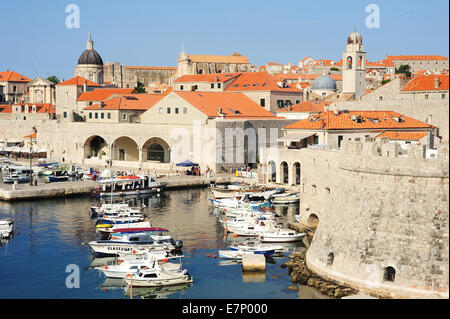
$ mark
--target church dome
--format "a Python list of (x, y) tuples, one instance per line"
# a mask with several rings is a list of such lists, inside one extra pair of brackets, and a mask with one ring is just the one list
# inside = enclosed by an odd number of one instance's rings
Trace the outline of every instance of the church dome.
[(98, 53), (98, 52), (94, 50), (93, 46), (93, 42), (91, 37), (91, 33), (89, 31), (89, 38), (87, 44), (86, 49), (81, 55), (78, 60), (78, 65), (83, 64), (99, 65), (103, 65), (103, 62), (101, 57)]
[(362, 38), (361, 34), (355, 31), (351, 33), (350, 33), (347, 38), (347, 44), (362, 44)]
[(98, 52), (93, 49), (86, 49), (81, 55), (78, 60), (78, 64), (88, 64), (99, 65), (103, 65), (103, 62), (101, 57), (98, 53)]
[(318, 77), (313, 81), (311, 89), (314, 90), (337, 90), (336, 82), (329, 76), (325, 75), (323, 75)]

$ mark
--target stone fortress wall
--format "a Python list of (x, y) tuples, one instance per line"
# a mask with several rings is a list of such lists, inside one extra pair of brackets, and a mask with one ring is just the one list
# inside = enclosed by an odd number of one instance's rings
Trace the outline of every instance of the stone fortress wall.
[(341, 151), (322, 149), (303, 149), (300, 158), (302, 175), (301, 180), (302, 201), (300, 208), (300, 220), (306, 224), (319, 223), (306, 257), (307, 267), (323, 277), (380, 297), (409, 298), (448, 298), (449, 280), (449, 221), (448, 145), (440, 144), (436, 158), (424, 158), (425, 150), (423, 146), (410, 148), (407, 156), (399, 156), (399, 145), (386, 142), (345, 142)]

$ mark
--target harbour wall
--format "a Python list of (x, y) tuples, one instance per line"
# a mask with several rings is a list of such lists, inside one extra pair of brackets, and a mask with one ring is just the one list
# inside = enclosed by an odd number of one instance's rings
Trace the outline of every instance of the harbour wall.
[(323, 149), (300, 149), (295, 157), (301, 164), (301, 192), (300, 221), (306, 224), (319, 223), (306, 256), (307, 267), (324, 278), (349, 286), (371, 295), (388, 298), (449, 298), (449, 268), (448, 179), (448, 145), (439, 145), (437, 158), (424, 158), (424, 147), (412, 147), (406, 156), (399, 156), (399, 145), (381, 142), (345, 142), (340, 151)]

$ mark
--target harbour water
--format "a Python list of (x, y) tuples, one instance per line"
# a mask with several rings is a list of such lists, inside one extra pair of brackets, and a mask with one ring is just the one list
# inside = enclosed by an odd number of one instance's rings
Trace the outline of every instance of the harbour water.
[[(123, 288), (120, 280), (108, 280), (92, 266), (104, 265), (113, 260), (95, 258), (86, 243), (95, 239), (95, 220), (90, 217), (89, 208), (90, 204), (99, 204), (88, 196), (82, 197), (20, 202), (0, 202), (0, 218), (10, 217), (14, 219), (16, 230), (15, 235), (8, 241), (3, 242), (0, 248), (0, 298), (83, 298), (87, 299), (106, 298), (129, 298), (128, 290)], [(291, 283), (287, 268), (283, 269), (279, 266), (288, 260), (288, 253), (283, 257), (275, 258), (267, 265), (265, 274), (243, 274), (240, 264), (230, 263), (212, 256), (218, 254), (218, 249), (226, 248), (235, 239), (231, 236), (225, 236), (221, 225), (218, 221), (213, 208), (208, 201), (209, 193), (207, 189), (166, 191), (158, 196), (144, 198), (139, 201), (147, 206), (145, 211), (152, 225), (169, 229), (174, 238), (183, 240), (183, 265), (194, 278), (194, 282), (189, 286), (163, 288), (133, 289), (133, 297), (194, 299), (199, 298), (255, 298), (259, 299), (270, 298), (295, 299), (300, 298), (326, 298), (320, 292), (309, 287), (300, 286), (298, 290), (288, 290)], [(276, 211), (283, 216), (283, 221), (294, 221), (294, 216), (298, 211), (298, 206), (277, 206)], [(73, 272), (70, 267), (79, 267), (79, 288), (68, 288), (65, 281)]]

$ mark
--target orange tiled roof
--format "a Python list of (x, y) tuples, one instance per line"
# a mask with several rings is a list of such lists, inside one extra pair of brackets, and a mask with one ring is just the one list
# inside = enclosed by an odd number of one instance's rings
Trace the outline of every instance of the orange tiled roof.
[(205, 74), (189, 75), (185, 75), (178, 78), (174, 81), (175, 83), (196, 82), (224, 82), (234, 78), (240, 75), (240, 73), (216, 73), (212, 74)]
[(95, 86), (99, 87), (102, 86), (98, 84), (79, 76), (77, 76), (75, 77), (70, 79), (63, 82), (56, 84), (60, 86), (69, 85), (83, 86), (85, 82), (87, 85), (88, 86)]
[(32, 80), (27, 77), (20, 74), (14, 71), (6, 71), (4, 72), (0, 72), (0, 82), (6, 81), (13, 82), (31, 82)]
[(265, 71), (261, 72), (245, 72), (241, 73), (239, 77), (230, 84), (225, 90), (230, 92), (233, 91), (237, 92), (248, 91), (267, 91), (290, 92), (301, 93), (302, 91), (295, 87), (287, 86), (286, 88), (282, 88), (278, 86), (276, 78)]
[(133, 88), (101, 88), (99, 89), (95, 89), (92, 91), (87, 91), (82, 93), (77, 99), (77, 101), (102, 101), (106, 99), (113, 94), (118, 93), (118, 94), (122, 93), (129, 94), (134, 93), (135, 89)]
[(185, 92), (177, 91), (175, 93), (209, 117), (218, 117), (218, 108), (221, 108), (225, 119), (280, 119), (253, 101), (242, 93), (226, 92)]
[(324, 111), (324, 107), (329, 105), (334, 102), (330, 101), (305, 101), (298, 104), (291, 106), (291, 108), (283, 109), (282, 109), (277, 112), (310, 112), (319, 113)]
[(12, 107), (8, 104), (0, 104), (0, 113), (12, 113)]
[(434, 60), (448, 60), (448, 58), (440, 55), (398, 55), (394, 56), (386, 56), (386, 59), (389, 60), (393, 61), (394, 60)]
[(249, 64), (248, 58), (244, 56), (238, 55), (223, 56), (219, 55), (196, 55), (188, 54), (188, 58), (193, 62), (200, 63), (223, 63), (244, 64)]
[(109, 98), (105, 101), (103, 107), (99, 104), (91, 105), (83, 109), (85, 110), (139, 110), (144, 111), (150, 108), (164, 97), (166, 95), (160, 94), (114, 94), (114, 96)]
[(426, 132), (406, 132), (390, 131), (386, 131), (375, 137), (378, 138), (388, 138), (391, 140), (400, 140), (413, 141), (417, 141), (427, 136), (429, 134)]
[[(286, 126), (285, 129), (318, 130), (350, 130), (373, 129), (391, 129), (432, 128), (432, 126), (426, 123), (393, 111), (339, 111), (339, 115), (335, 115), (333, 111), (327, 111), (311, 117)], [(362, 120), (360, 124), (356, 120), (352, 120), (352, 115), (356, 118), (360, 117)], [(401, 122), (396, 121), (395, 118), (402, 118)]]
[(35, 113), (51, 113), (55, 114), (56, 112), (56, 106), (49, 103), (21, 103), (19, 104), (14, 104), (14, 106), (21, 107), (21, 112), (24, 113), (26, 109), (25, 106), (29, 105), (28, 112), (29, 113), (33, 113), (32, 110), (32, 106), (35, 106)]
[[(324, 65), (328, 66), (335, 65), (335, 62), (332, 60), (318, 59), (320, 60), (316, 60), (311, 64), (313, 65)], [(322, 61), (322, 64), (321, 63)]]
[[(439, 75), (417, 76), (410, 80), (401, 90), (402, 92), (409, 91), (428, 91), (445, 90), (449, 90), (449, 74), (443, 74)], [(438, 88), (435, 88), (435, 78), (439, 79), (439, 84)]]

